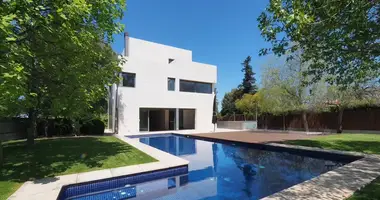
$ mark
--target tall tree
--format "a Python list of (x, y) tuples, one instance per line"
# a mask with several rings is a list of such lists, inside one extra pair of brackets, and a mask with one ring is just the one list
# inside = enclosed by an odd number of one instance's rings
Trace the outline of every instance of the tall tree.
[(240, 99), (242, 95), (242, 91), (238, 89), (233, 89), (229, 92), (225, 93), (221, 105), (222, 106), (221, 113), (222, 116), (230, 115), (235, 114), (235, 113), (240, 114), (239, 110), (237, 109), (235, 104), (236, 100)]
[(256, 93), (258, 88), (256, 84), (256, 80), (254, 76), (255, 74), (252, 69), (252, 67), (250, 64), (251, 60), (251, 56), (248, 56), (244, 61), (242, 64), (243, 68), (242, 67), (242, 72), (244, 72), (244, 77), (241, 85), (239, 85), (239, 89), (242, 90), (243, 94), (254, 94)]
[[(36, 122), (38, 117), (44, 114), (67, 117), (77, 117), (91, 109), (92, 104), (108, 93), (104, 87), (119, 80), (114, 74), (120, 71), (119, 62), (110, 45), (113, 40), (112, 34), (122, 32), (123, 26), (116, 20), (122, 18), (125, 5), (124, 0), (106, 1), (97, 0), (93, 1), (79, 1), (22, 1), (10, 0), (1, 2), (0, 13), (2, 21), (0, 25), (0, 45), (1, 49), (0, 70), (0, 91), (10, 96), (0, 98), (1, 112), (11, 116), (20, 112), (28, 113), (30, 124), (28, 132), (28, 144), (33, 144), (36, 133)], [(13, 105), (18, 105), (15, 110)]]
[(277, 55), (284, 55), (289, 51), (294, 52), (298, 50), (303, 50), (302, 58), (304, 62), (310, 62), (307, 73), (315, 75), (312, 81), (321, 79), (327, 74), (333, 75), (327, 81), (339, 85), (351, 85), (352, 82), (359, 83), (379, 77), (380, 73), (380, 4), (378, 0), (342, 0), (338, 1), (334, 0), (271, 0), (265, 11), (258, 18), (259, 24), (259, 28), (264, 39), (272, 44), (272, 48), (265, 48), (261, 50), (260, 55), (265, 55), (272, 52)]

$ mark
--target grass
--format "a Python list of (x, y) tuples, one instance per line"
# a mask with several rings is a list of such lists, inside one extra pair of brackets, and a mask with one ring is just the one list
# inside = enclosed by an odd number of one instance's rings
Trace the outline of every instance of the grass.
[(379, 200), (380, 198), (380, 178), (378, 178), (362, 189), (358, 191), (355, 192), (354, 195), (347, 199), (348, 200)]
[(346, 151), (352, 151), (371, 154), (380, 154), (380, 135), (374, 134), (337, 134), (333, 135), (317, 137), (305, 140), (298, 140), (286, 141), (283, 143), (294, 145), (323, 148), (324, 149), (332, 149)]
[[(332, 149), (346, 151), (352, 151), (371, 154), (380, 154), (380, 135), (374, 134), (336, 134), (338, 135), (323, 136), (310, 139), (306, 140), (302, 140), (286, 141), (283, 143), (294, 145), (323, 148), (324, 149)], [(348, 200), (380, 200), (380, 177), (379, 177), (359, 191), (356, 191)]]
[(25, 141), (13, 141), (3, 144), (4, 150), (4, 164), (0, 168), (1, 173), (0, 180), (0, 200), (6, 199), (20, 187), (24, 181), (56, 176), (90, 171), (111, 168), (119, 167), (150, 162), (155, 161), (155, 159), (114, 137), (105, 137), (62, 138), (60, 139), (46, 139), (36, 140), (35, 145), (31, 148), (27, 148)]

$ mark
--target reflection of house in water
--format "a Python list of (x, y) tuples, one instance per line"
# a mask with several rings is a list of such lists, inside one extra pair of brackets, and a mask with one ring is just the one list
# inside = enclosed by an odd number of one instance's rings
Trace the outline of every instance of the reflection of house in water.
[(196, 153), (196, 149), (195, 140), (182, 137), (168, 136), (164, 137), (156, 137), (144, 138), (140, 138), (140, 142), (154, 147), (161, 150), (177, 156), (188, 155), (194, 154)]
[[(215, 197), (217, 194), (217, 179), (215, 176), (215, 168), (214, 164), (218, 161), (214, 158), (217, 150), (216, 146), (209, 142), (187, 138), (167, 135), (168, 136), (162, 136), (146, 138), (140, 138), (140, 142), (144, 143), (174, 155), (180, 156), (182, 158), (189, 161), (189, 170), (188, 175), (184, 175), (176, 178), (176, 188), (167, 189), (168, 180), (159, 180), (162, 194), (158, 196), (164, 196), (168, 199), (181, 199), (185, 193), (188, 199), (205, 199)], [(153, 198), (152, 196), (145, 194), (146, 199)], [(142, 197), (141, 193), (139, 197)]]

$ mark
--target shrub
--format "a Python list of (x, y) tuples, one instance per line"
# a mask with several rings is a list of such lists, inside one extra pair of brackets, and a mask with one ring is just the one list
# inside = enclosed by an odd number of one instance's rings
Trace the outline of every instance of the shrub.
[(105, 126), (104, 122), (98, 119), (96, 119), (83, 123), (80, 129), (80, 133), (84, 135), (102, 135), (104, 134)]
[(91, 134), (96, 135), (102, 135), (104, 134), (105, 126), (104, 122), (98, 119), (96, 119), (92, 121), (92, 125)]

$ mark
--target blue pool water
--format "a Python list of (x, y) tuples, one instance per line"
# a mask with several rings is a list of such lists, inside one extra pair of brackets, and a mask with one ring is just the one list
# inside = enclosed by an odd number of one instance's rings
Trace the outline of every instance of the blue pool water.
[[(245, 146), (237, 145), (230, 143), (223, 143), (213, 142), (173, 135), (161, 135), (138, 138), (141, 142), (169, 153), (183, 158), (189, 161), (188, 173), (183, 175), (169, 177), (142, 183), (111, 191), (90, 195), (76, 199), (81, 200), (104, 199), (130, 199), (191, 200), (205, 199), (210, 200), (223, 199), (256, 200), (280, 191), (343, 165), (354, 160), (353, 158), (339, 159), (340, 161), (327, 160), (323, 155), (317, 157), (322, 157), (326, 159), (305, 156), (301, 154), (293, 154), (285, 152), (261, 150)], [(327, 158), (332, 159), (330, 154)]]

